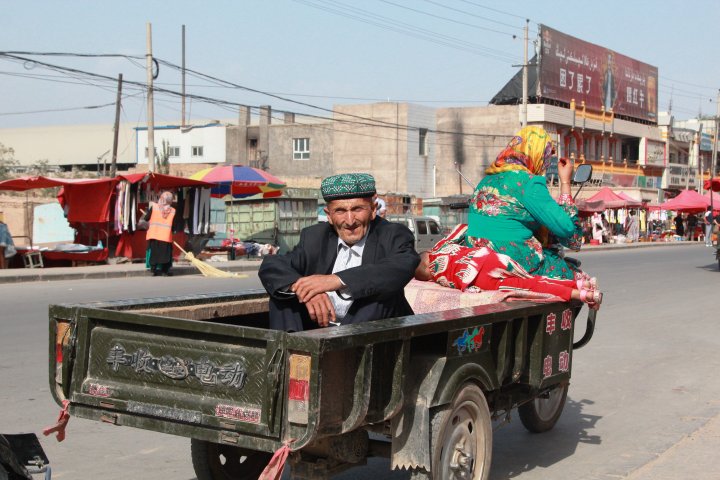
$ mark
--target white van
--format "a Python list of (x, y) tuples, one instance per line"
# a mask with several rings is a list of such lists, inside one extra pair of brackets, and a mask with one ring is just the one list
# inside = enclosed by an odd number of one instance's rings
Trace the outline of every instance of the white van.
[(390, 221), (404, 224), (412, 231), (415, 237), (415, 248), (417, 252), (429, 250), (439, 241), (443, 238), (439, 223), (434, 219), (430, 217), (407, 215), (389, 215), (385, 218)]

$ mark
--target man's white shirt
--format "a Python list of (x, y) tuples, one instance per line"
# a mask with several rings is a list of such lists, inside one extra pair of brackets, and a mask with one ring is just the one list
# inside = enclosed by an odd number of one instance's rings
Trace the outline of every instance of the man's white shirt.
[[(337, 255), (332, 272), (334, 274), (350, 268), (356, 267), (362, 265), (362, 256), (366, 241), (367, 234), (358, 242), (351, 246), (347, 245), (342, 239), (338, 238), (337, 249)], [(337, 321), (342, 320), (347, 314), (353, 302), (353, 300), (347, 291), (347, 287), (337, 291), (327, 292), (334, 307)]]

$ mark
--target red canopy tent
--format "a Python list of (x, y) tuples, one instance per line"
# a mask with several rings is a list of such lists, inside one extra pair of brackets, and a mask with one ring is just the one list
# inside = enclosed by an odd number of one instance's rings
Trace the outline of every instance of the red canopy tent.
[(578, 208), (581, 213), (588, 213), (603, 212), (606, 208), (604, 202), (601, 200), (594, 201), (582, 200), (577, 200), (576, 204)]
[(710, 200), (693, 190), (684, 190), (675, 197), (661, 204), (660, 208), (664, 210), (670, 210), (688, 213), (699, 213), (707, 210), (707, 208), (710, 204)]
[(595, 202), (602, 201), (605, 209), (612, 209), (623, 208), (627, 207), (628, 201), (618, 195), (614, 192), (608, 187), (602, 187), (596, 194), (589, 198), (585, 199), (586, 202)]
[(627, 201), (626, 207), (631, 208), (638, 208), (643, 206), (643, 202), (635, 199), (629, 195), (628, 195), (624, 192), (619, 192), (617, 195), (623, 199)]

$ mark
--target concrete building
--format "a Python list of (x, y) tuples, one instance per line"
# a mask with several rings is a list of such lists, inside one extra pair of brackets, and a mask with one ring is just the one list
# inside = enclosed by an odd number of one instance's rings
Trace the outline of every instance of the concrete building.
[[(48, 166), (56, 170), (69, 171), (73, 169), (96, 171), (110, 168), (114, 133), (112, 124), (99, 124), (97, 125), (66, 125), (33, 127), (10, 129), (0, 129), (0, 143), (14, 149), (14, 158), (19, 164), (19, 173), (42, 161), (47, 161)], [(125, 170), (136, 165), (136, 144), (135, 125), (121, 124), (118, 137), (118, 153), (117, 164), (119, 170)]]

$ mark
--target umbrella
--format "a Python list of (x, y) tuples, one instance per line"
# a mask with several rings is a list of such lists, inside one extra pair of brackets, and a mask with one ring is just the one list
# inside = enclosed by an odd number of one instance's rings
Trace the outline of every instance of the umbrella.
[(712, 178), (704, 182), (704, 189), (709, 190), (715, 191), (716, 192), (720, 191), (720, 177), (716, 177), (718, 178)]
[(223, 197), (230, 194), (234, 198), (245, 198), (250, 197), (269, 198), (281, 196), (286, 184), (276, 177), (263, 170), (241, 165), (221, 165), (200, 170), (188, 178), (214, 184), (211, 190), (212, 197)]

